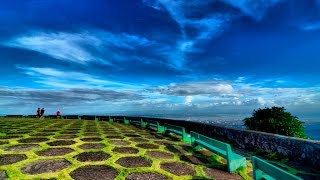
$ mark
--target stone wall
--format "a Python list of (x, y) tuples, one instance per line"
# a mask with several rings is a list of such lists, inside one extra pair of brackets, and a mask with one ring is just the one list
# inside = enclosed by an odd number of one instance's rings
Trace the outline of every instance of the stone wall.
[(288, 157), (292, 161), (299, 162), (315, 169), (319, 169), (320, 165), (320, 141), (308, 140), (304, 139), (296, 138), (273, 134), (254, 131), (227, 127), (216, 125), (207, 124), (195, 122), (175, 120), (163, 119), (153, 119), (158, 121), (161, 123), (168, 123), (177, 125), (185, 127), (187, 131), (194, 131), (207, 136), (217, 139), (222, 140), (231, 144), (245, 149), (252, 150), (261, 150), (265, 152), (275, 152), (281, 155)]

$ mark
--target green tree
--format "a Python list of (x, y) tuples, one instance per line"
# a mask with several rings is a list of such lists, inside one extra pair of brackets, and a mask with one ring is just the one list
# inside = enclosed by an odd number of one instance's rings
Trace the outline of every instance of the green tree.
[(284, 135), (289, 136), (302, 138), (306, 138), (306, 135), (304, 129), (303, 122), (302, 122), (295, 116), (291, 115), (291, 113), (285, 111), (287, 110), (283, 107), (277, 107), (273, 106), (275, 107), (255, 110), (254, 111), (252, 115), (252, 117), (246, 118), (243, 120), (246, 127), (251, 130), (261, 131), (271, 133)]

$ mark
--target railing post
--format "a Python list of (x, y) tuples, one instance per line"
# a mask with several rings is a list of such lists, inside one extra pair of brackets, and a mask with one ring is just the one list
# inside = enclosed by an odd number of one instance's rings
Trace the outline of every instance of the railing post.
[(112, 119), (109, 115), (109, 122), (114, 122), (113, 119), (113, 117)]
[(147, 126), (147, 122), (144, 122), (142, 118), (141, 119), (141, 127), (145, 128)]
[(257, 163), (257, 159), (253, 156), (252, 155), (251, 160), (253, 171), (253, 178), (254, 180), (258, 180), (262, 179), (262, 171), (258, 169)]
[(129, 120), (127, 120), (124, 116), (124, 124), (129, 125), (130, 124)]
[(157, 130), (159, 133), (163, 133), (165, 131), (165, 127), (160, 125), (158, 121), (157, 123)]
[(183, 142), (187, 142), (190, 143), (191, 141), (190, 135), (187, 133), (186, 134), (184, 127), (182, 133), (182, 138)]

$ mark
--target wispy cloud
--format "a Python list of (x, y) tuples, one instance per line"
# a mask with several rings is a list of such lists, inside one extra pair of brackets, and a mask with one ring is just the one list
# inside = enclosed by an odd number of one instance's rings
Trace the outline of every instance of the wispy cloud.
[(138, 90), (144, 87), (142, 85), (138, 86), (108, 80), (92, 75), (84, 73), (79, 72), (71, 71), (60, 70), (51, 68), (27, 67), (16, 66), (20, 69), (22, 69), (25, 74), (32, 76), (35, 80), (34, 82), (42, 85), (48, 88), (70, 89), (71, 88), (111, 88), (121, 90)]
[(121, 33), (117, 34), (105, 31), (94, 29), (83, 31), (80, 31), (75, 33), (65, 32), (54, 32), (34, 31), (31, 33), (23, 34), (1, 44), (6, 46), (30, 50), (45, 54), (58, 60), (66, 61), (76, 63), (85, 64), (90, 62), (94, 62), (107, 64), (111, 64), (115, 61), (120, 60), (124, 60), (128, 57), (122, 57), (121, 52), (115, 51), (115, 48), (121, 48), (125, 50), (132, 50), (150, 45), (153, 43), (146, 38), (125, 33)]
[(320, 30), (320, 22), (311, 22), (313, 23), (308, 23), (301, 25), (301, 29), (307, 31), (315, 31)]
[[(267, 10), (283, 0), (210, 0), (206, 1), (190, 0), (187, 1), (183, 0), (152, 0), (150, 1), (143, 1), (145, 5), (150, 7), (159, 11), (168, 12), (171, 17), (179, 26), (181, 33), (181, 38), (175, 45), (174, 51), (165, 51), (165, 52), (172, 62), (173, 67), (179, 69), (188, 69), (184, 66), (188, 61), (188, 53), (199, 53), (203, 51), (199, 47), (202, 42), (208, 41), (220, 36), (227, 30), (232, 22), (243, 16), (248, 16), (255, 20), (260, 21), (264, 16)], [(234, 10), (238, 8), (238, 12)]]
[[(190, 15), (191, 10), (196, 9), (200, 9), (209, 5), (212, 1), (205, 2), (192, 0), (190, 1), (186, 1), (180, 0), (176, 1), (162, 0), (158, 0), (156, 1), (144, 1), (145, 5), (161, 11), (166, 10), (170, 15), (172, 19), (176, 21), (179, 26), (182, 35), (182, 39), (178, 40), (175, 46), (174, 51), (167, 51), (163, 52), (166, 53), (172, 61), (174, 67), (178, 69), (183, 69), (187, 59), (186, 53), (195, 53), (201, 51), (196, 45), (199, 41), (207, 40), (211, 40), (212, 38), (217, 36), (224, 31), (225, 27), (230, 23), (230, 15), (228, 12), (224, 13), (218, 13), (214, 12), (214, 10), (202, 13), (200, 17), (195, 18)], [(196, 32), (190, 35), (187, 30), (189, 28), (193, 29)], [(197, 14), (201, 11), (196, 11)], [(189, 16), (186, 15), (189, 14)]]
[(197, 82), (177, 83), (173, 83), (163, 87), (158, 87), (154, 89), (153, 90), (157, 91), (163, 94), (174, 95), (180, 96), (197, 95), (204, 95), (202, 94), (210, 95), (214, 94), (217, 95), (230, 94), (234, 92), (234, 90), (230, 82), (220, 81), (199, 81), (201, 82)]
[(73, 34), (61, 32), (59, 33), (55, 33), (33, 32), (35, 33), (25, 34), (15, 38), (5, 43), (7, 46), (19, 48), (26, 49), (34, 51), (45, 54), (59, 60), (69, 61), (77, 63), (82, 63), (82, 64), (86, 63), (90, 61), (99, 61), (99, 59), (90, 53), (85, 47), (87, 45), (92, 46), (96, 48), (102, 45), (99, 39), (88, 34)]

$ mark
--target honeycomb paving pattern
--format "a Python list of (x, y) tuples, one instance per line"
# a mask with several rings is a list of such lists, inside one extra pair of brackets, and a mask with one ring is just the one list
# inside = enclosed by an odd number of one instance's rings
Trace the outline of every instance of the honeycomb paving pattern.
[(2, 154), (4, 155), (0, 155), (0, 165), (6, 165), (11, 164), (27, 159), (26, 155), (22, 154)]
[(70, 140), (57, 140), (52, 142), (46, 143), (50, 146), (68, 146), (76, 143), (74, 142), (76, 141)]
[[(194, 151), (190, 145), (169, 137), (158, 133), (154, 130), (118, 123), (114, 123), (102, 121), (78, 120), (66, 120), (46, 119), (42, 120), (25, 118), (21, 119), (5, 118), (0, 118), (0, 180), (5, 179), (60, 179), (73, 180), (71, 179), (85, 180), (90, 179), (94, 180), (107, 179), (130, 180), (164, 180), (171, 179), (175, 180), (186, 179), (241, 179), (241, 176), (234, 174), (230, 174), (222, 170), (213, 168), (209, 161), (211, 157), (205, 155)], [(216, 167), (225, 166), (223, 163)]]
[(133, 173), (126, 177), (126, 180), (168, 180), (170, 179), (162, 175), (157, 173), (143, 172), (141, 173)]
[(174, 157), (174, 155), (170, 153), (159, 151), (149, 151), (145, 154), (148, 156), (159, 159), (173, 159)]
[(138, 157), (123, 157), (117, 160), (116, 163), (124, 167), (130, 168), (145, 167), (150, 167), (152, 163), (152, 161), (150, 160), (148, 160), (142, 157), (136, 156)]
[(181, 176), (182, 175), (195, 175), (196, 171), (195, 170), (192, 166), (182, 163), (178, 162), (171, 162), (169, 163), (162, 163), (160, 164), (161, 168), (173, 174)]
[(82, 162), (91, 161), (102, 161), (106, 160), (111, 157), (109, 154), (102, 152), (84, 152), (80, 154), (76, 156), (75, 155), (75, 159), (77, 159), (77, 160)]
[(94, 180), (111, 179), (115, 179), (116, 175), (117, 177), (118, 172), (117, 170), (109, 166), (105, 166), (99, 165), (101, 166), (95, 166), (91, 165), (89, 166), (84, 166), (79, 168), (72, 172), (71, 173), (71, 177), (76, 180)]
[(36, 152), (37, 155), (42, 156), (60, 156), (68, 154), (74, 151), (73, 149), (69, 148), (51, 148), (47, 149)]
[(116, 147), (111, 151), (124, 154), (136, 154), (140, 151), (138, 149), (130, 147)]
[(63, 169), (71, 165), (70, 162), (67, 161), (62, 159), (57, 159), (59, 160), (42, 160), (33, 162), (22, 167), (21, 166), (21, 171), (28, 174), (40, 174), (44, 173), (55, 172)]
[(135, 146), (141, 148), (146, 149), (157, 149), (160, 147), (158, 145), (147, 143), (140, 143), (142, 144), (138, 144)]
[(28, 151), (39, 148), (40, 146), (36, 144), (20, 144), (16, 145), (10, 146), (6, 148), (3, 149), (6, 151), (12, 151), (21, 152)]
[(79, 146), (78, 147), (84, 150), (93, 149), (102, 149), (106, 147), (107, 146), (101, 143), (86, 143), (84, 144), (83, 144)]

